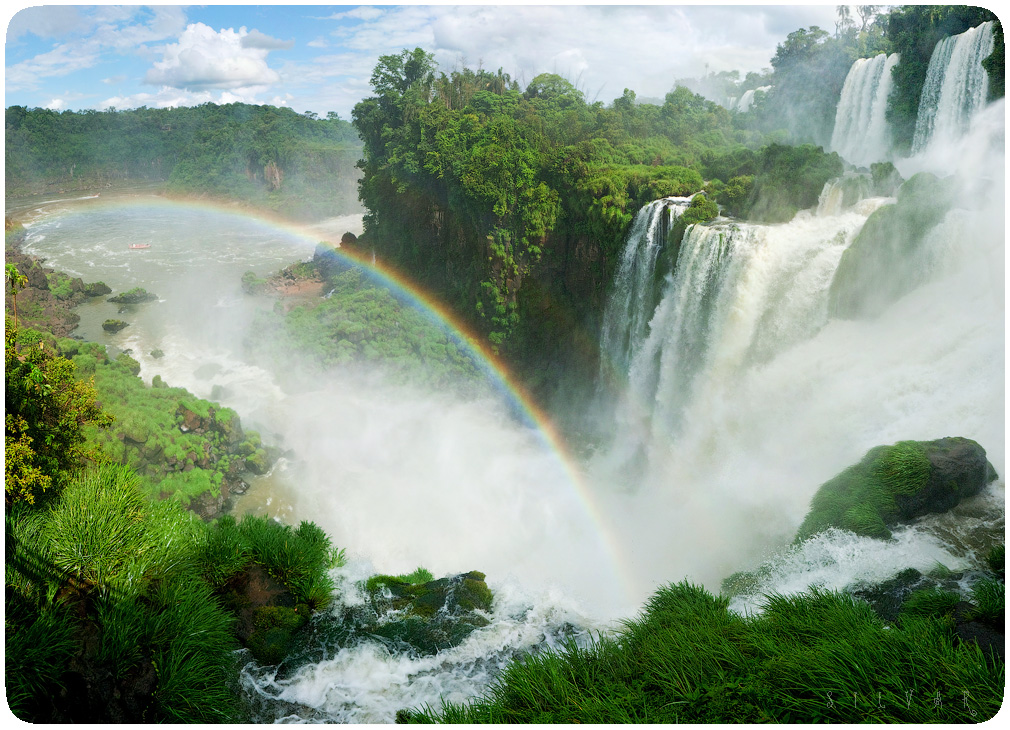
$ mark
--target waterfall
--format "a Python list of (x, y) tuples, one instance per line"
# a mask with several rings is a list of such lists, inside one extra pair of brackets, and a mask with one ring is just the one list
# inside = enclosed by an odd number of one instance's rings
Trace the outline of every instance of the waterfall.
[(731, 110), (741, 113), (747, 112), (754, 102), (756, 92), (766, 92), (771, 89), (771, 86), (763, 86), (755, 89), (745, 91), (739, 100), (734, 100), (730, 107)]
[(922, 91), (912, 147), (913, 154), (924, 150), (935, 140), (942, 142), (965, 134), (973, 114), (985, 104), (988, 91), (988, 74), (980, 63), (993, 52), (993, 21), (988, 21), (959, 35), (948, 37), (938, 43), (931, 57)]
[[(686, 227), (672, 276), (653, 278), (654, 293), (623, 301), (627, 329), (608, 333), (611, 342), (626, 340), (626, 362), (605, 350), (603, 355), (625, 365), (625, 387), (611, 402), (612, 440), (598, 449), (588, 470), (625, 542), (630, 578), (646, 587), (673, 573), (714, 586), (730, 572), (756, 565), (791, 542), (818, 486), (858, 460), (875, 445), (956, 435), (978, 440), (1001, 475), (1005, 469), (1003, 103), (981, 109), (955, 157), (918, 156), (915, 166), (953, 179), (942, 203), (947, 212), (925, 232), (910, 264), (915, 281), (904, 294), (871, 315), (845, 320), (830, 317), (830, 291), (842, 257), (872, 215), (895, 203), (895, 198), (872, 197), (845, 202), (845, 187), (865, 193), (866, 176), (850, 176), (827, 186), (819, 211), (801, 211), (789, 224), (759, 225), (724, 219)], [(909, 565), (903, 544), (923, 545), (938, 540), (956, 556), (964, 552), (917, 524), (894, 545), (840, 543), (850, 554), (843, 575), (871, 575), (873, 564)], [(989, 195), (980, 195), (968, 185), (983, 180)], [(645, 245), (631, 236), (624, 255)], [(1001, 509), (1002, 481), (994, 499)], [(839, 590), (850, 579), (839, 574)], [(634, 301), (648, 304), (636, 313)]]
[(822, 217), (838, 215), (861, 200), (870, 197), (873, 191), (873, 181), (871, 176), (865, 173), (847, 172), (840, 177), (829, 181), (825, 184), (819, 197), (815, 214)]
[(853, 165), (862, 166), (886, 159), (890, 149), (889, 129), (885, 117), (888, 96), (892, 86), (892, 70), (899, 60), (899, 54), (880, 54), (872, 58), (857, 59), (852, 65), (844, 83), (836, 113), (835, 124), (831, 140), (831, 149)]
[(656, 278), (669, 273), (676, 259), (675, 253), (670, 256), (664, 271), (657, 272), (657, 265), (662, 262), (661, 254), (669, 245), (668, 237), (677, 219), (688, 207), (693, 196), (687, 197), (668, 197), (652, 202), (637, 213), (627, 238), (627, 243), (616, 273), (613, 289), (605, 309), (601, 338), (603, 362), (612, 366), (619, 372), (625, 372), (656, 305)]
[[(672, 278), (666, 278), (656, 306), (640, 290), (635, 298), (624, 294), (608, 308), (608, 324), (612, 331), (620, 317), (625, 317), (623, 340), (611, 331), (604, 341), (624, 343), (623, 349), (605, 351), (613, 366), (625, 365), (627, 374), (626, 418), (649, 421), (644, 427), (660, 443), (681, 430), (683, 413), (701, 379), (733, 377), (747, 366), (762, 361), (791, 344), (811, 336), (827, 321), (827, 289), (842, 253), (861, 224), (868, 210), (880, 204), (880, 200), (864, 201), (859, 212), (820, 218), (805, 212), (789, 224), (768, 226), (729, 221), (687, 227)], [(625, 256), (640, 260), (649, 248), (643, 239), (629, 238)]]

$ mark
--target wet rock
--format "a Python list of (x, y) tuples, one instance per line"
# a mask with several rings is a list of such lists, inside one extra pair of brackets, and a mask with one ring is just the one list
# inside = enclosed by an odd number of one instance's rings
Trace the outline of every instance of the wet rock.
[(474, 629), (488, 625), (488, 619), (482, 614), (490, 612), (493, 596), (485, 581), (485, 575), (477, 570), (467, 573), (416, 584), (388, 576), (374, 576), (366, 584), (370, 604), (376, 616), (376, 622), (368, 628), (372, 634), (396, 643), (406, 644), (424, 653), (433, 653), (460, 644)]
[(821, 486), (812, 500), (810, 510), (797, 534), (797, 542), (832, 527), (848, 530), (861, 535), (886, 539), (891, 537), (890, 528), (927, 514), (947, 511), (964, 499), (976, 494), (996, 478), (996, 472), (986, 458), (985, 451), (977, 442), (961, 437), (950, 437), (927, 442), (905, 441), (889, 446), (880, 446), (870, 450), (859, 463), (848, 468)]
[(130, 325), (126, 322), (118, 319), (106, 319), (102, 325), (103, 329), (111, 333), (116, 333)]

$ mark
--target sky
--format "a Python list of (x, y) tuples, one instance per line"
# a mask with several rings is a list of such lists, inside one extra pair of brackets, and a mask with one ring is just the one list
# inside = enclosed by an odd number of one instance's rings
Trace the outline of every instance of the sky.
[(379, 57), (418, 47), (432, 54), (445, 73), (462, 66), (502, 69), (524, 85), (542, 72), (557, 73), (575, 84), (589, 100), (609, 103), (630, 87), (639, 97), (662, 99), (678, 78), (699, 77), (710, 71), (758, 71), (768, 68), (776, 47), (792, 30), (816, 25), (833, 32), (837, 6), (828, 4), (768, 6), (662, 5), (237, 5), (182, 6), (46, 5), (22, 8), (5, 2), (8, 23), (5, 46), (5, 106), (45, 107), (60, 110), (185, 106), (207, 102), (269, 104), (325, 115), (332, 110), (349, 121), (354, 103), (371, 95), (369, 79)]

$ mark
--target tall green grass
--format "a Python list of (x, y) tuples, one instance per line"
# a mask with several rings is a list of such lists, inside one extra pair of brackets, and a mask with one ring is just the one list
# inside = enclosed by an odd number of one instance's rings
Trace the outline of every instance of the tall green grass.
[(907, 614), (897, 625), (885, 625), (867, 605), (845, 594), (817, 590), (800, 596), (769, 596), (762, 613), (748, 618), (728, 612), (728, 599), (713, 596), (697, 586), (681, 583), (662, 588), (648, 602), (640, 618), (627, 622), (617, 637), (601, 637), (585, 648), (569, 644), (559, 651), (547, 651), (513, 662), (482, 698), (468, 702), (399, 713), (399, 721), (428, 722), (565, 723), (862, 722), (976, 722), (993, 717), (1003, 703), (1004, 667), (990, 668), (976, 645), (955, 645), (949, 623), (935, 616)]

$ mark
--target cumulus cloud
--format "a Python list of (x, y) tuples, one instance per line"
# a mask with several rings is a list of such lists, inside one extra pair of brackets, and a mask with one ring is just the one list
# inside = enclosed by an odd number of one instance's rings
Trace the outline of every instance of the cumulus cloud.
[(162, 60), (155, 63), (145, 76), (145, 83), (181, 89), (199, 90), (206, 89), (233, 89), (268, 86), (280, 82), (280, 75), (268, 66), (266, 59), (269, 49), (255, 46), (246, 47), (242, 40), (250, 34), (243, 26), (237, 32), (230, 28), (216, 31), (201, 22), (188, 25), (179, 38), (179, 42), (167, 45)]

